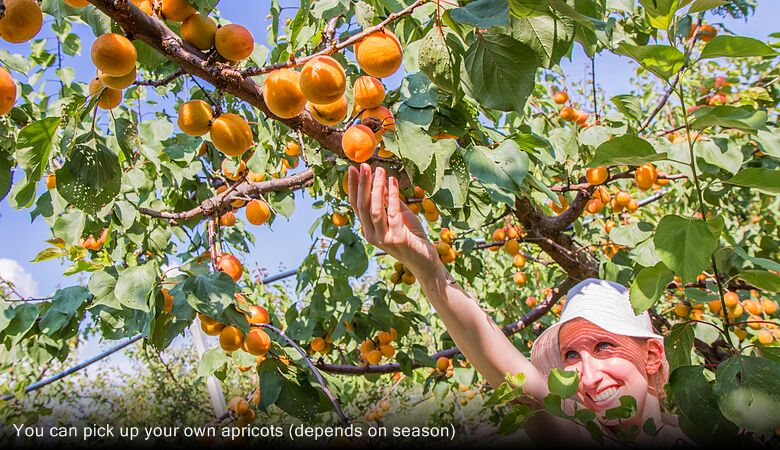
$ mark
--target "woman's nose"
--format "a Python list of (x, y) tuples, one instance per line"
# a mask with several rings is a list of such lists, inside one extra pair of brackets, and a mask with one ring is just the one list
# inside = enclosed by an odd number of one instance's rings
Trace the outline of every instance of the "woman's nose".
[(594, 357), (587, 353), (581, 353), (580, 382), (581, 386), (587, 390), (598, 387), (603, 377), (603, 373), (601, 370), (601, 363), (599, 359)]

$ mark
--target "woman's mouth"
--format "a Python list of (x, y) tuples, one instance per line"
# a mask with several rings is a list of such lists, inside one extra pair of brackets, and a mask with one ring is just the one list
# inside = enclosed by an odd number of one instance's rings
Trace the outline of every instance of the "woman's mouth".
[(619, 392), (619, 388), (617, 386), (613, 386), (608, 388), (601, 391), (594, 395), (588, 394), (588, 397), (595, 403), (599, 404), (608, 402), (612, 400), (618, 396)]

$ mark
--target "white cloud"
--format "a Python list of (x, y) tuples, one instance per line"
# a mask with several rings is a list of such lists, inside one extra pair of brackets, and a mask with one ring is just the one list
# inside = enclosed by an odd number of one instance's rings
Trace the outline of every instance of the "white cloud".
[(38, 294), (38, 285), (34, 278), (15, 260), (6, 258), (0, 258), (0, 277), (13, 283), (17, 292), (23, 296), (28, 297), (36, 297)]

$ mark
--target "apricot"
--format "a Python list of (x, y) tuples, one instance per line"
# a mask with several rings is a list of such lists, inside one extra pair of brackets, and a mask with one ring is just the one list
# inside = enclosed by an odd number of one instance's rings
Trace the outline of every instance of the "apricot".
[[(235, 199), (237, 200), (233, 200), (230, 204), (235, 208), (239, 208), (243, 206), (246, 202), (245, 200), (239, 199)], [(222, 185), (217, 188), (217, 194), (220, 194), (227, 190), (227, 186), (226, 185)]]
[(568, 199), (564, 196), (560, 195), (558, 195), (558, 199), (561, 206), (557, 206), (552, 200), (549, 201), (549, 205), (553, 211), (557, 214), (561, 214), (564, 211), (569, 207)]
[(266, 176), (266, 174), (262, 173), (255, 173), (250, 170), (248, 173), (247, 177), (249, 181), (254, 182), (261, 182), (265, 180)]
[(236, 282), (240, 279), (243, 273), (243, 267), (241, 263), (235, 256), (228, 254), (221, 254), (217, 259), (217, 269), (227, 274)]
[(383, 354), (379, 351), (381, 350), (372, 350), (365, 355), (365, 358), (368, 363), (374, 365), (379, 363)]
[(772, 314), (776, 313), (778, 309), (778, 304), (774, 301), (766, 298), (762, 298), (764, 299), (761, 299), (761, 304), (765, 314), (771, 315)]
[(442, 255), (440, 255), (440, 259), (443, 263), (448, 264), (456, 260), (458, 254), (456, 250), (454, 248), (450, 247), (447, 253)]
[(355, 103), (360, 109), (371, 109), (381, 105), (385, 97), (385, 89), (381, 82), (378, 79), (371, 76), (360, 76), (355, 82), (353, 89), (353, 95)]
[(161, 11), (162, 16), (167, 20), (173, 21), (182, 22), (197, 12), (197, 10), (191, 6), (187, 0), (162, 0)]
[(254, 225), (261, 225), (268, 221), (270, 217), (270, 209), (267, 203), (261, 200), (251, 200), (246, 207), (246, 217), (249, 222)]
[(247, 334), (244, 340), (244, 347), (248, 353), (257, 356), (265, 355), (271, 346), (271, 339), (265, 331), (259, 328), (252, 328)]
[(395, 349), (392, 345), (388, 344), (383, 344), (385, 345), (380, 345), (380, 352), (384, 357), (389, 358), (393, 357), (395, 354)]
[[(700, 26), (696, 32), (697, 37), (701, 40), (705, 42), (710, 42), (717, 34), (717, 30), (709, 24), (705, 24)], [(692, 26), (689, 32), (688, 39), (693, 38), (696, 27)]]
[(774, 337), (772, 333), (768, 330), (764, 328), (760, 330), (757, 336), (758, 336), (758, 340), (761, 344), (766, 345), (770, 345), (774, 341)]
[(218, 336), (224, 328), (224, 324), (212, 320), (212, 322), (208, 322), (201, 320), (200, 325), (201, 323), (201, 328), (204, 333), (210, 336)]
[(295, 141), (288, 141), (285, 147), (284, 152), (286, 156), (293, 157), (297, 157), (301, 155), (301, 146)]
[(216, 148), (224, 154), (233, 157), (242, 155), (252, 144), (252, 133), (247, 122), (240, 115), (229, 113), (224, 113), (213, 120), (210, 130), (211, 139)]
[(283, 158), (282, 161), (283, 169), (289, 169), (297, 167), (299, 163), (299, 158), (295, 157), (296, 158)]
[(231, 61), (240, 61), (249, 57), (254, 49), (254, 40), (253, 36), (249, 30), (243, 26), (236, 24), (229, 24), (217, 29), (215, 36), (215, 40), (214, 44), (219, 54)]
[(761, 304), (757, 301), (750, 299), (743, 301), (743, 306), (745, 310), (749, 313), (753, 315), (759, 315), (762, 311)]
[(126, 75), (135, 68), (137, 57), (136, 49), (128, 39), (120, 34), (112, 33), (102, 35), (95, 40), (91, 48), (91, 57), (94, 64), (100, 71), (110, 76), (120, 77)]
[(568, 95), (566, 92), (562, 91), (558, 91), (553, 94), (553, 101), (558, 104), (565, 104), (569, 99)]
[(404, 284), (411, 285), (415, 283), (416, 282), (416, 278), (413, 274), (409, 272), (406, 272), (402, 275), (401, 280)]
[(586, 181), (592, 185), (598, 185), (602, 184), (608, 180), (609, 174), (608, 168), (604, 166), (598, 166), (600, 167), (586, 169)]
[(125, 75), (116, 77), (108, 75), (102, 72), (98, 71), (98, 77), (103, 84), (107, 87), (120, 90), (126, 88), (130, 86), (135, 82), (136, 76), (136, 69), (134, 66), (133, 69)]
[(361, 122), (365, 122), (368, 118), (372, 118), (381, 123), (381, 129), (376, 132), (377, 139), (387, 130), (395, 130), (395, 120), (391, 111), (387, 108), (380, 105), (378, 107), (366, 110), (361, 113), (360, 118)]
[(450, 359), (444, 356), (441, 356), (437, 358), (436, 363), (436, 368), (438, 371), (443, 373), (446, 372), (449, 367), (450, 363)]
[(526, 263), (526, 257), (521, 253), (517, 253), (513, 258), (513, 266), (518, 267), (523, 267)]
[(536, 307), (538, 300), (537, 301), (536, 297), (530, 296), (525, 300), (526, 305), (532, 308)]
[(691, 310), (689, 306), (684, 303), (677, 303), (674, 308), (674, 312), (678, 317), (683, 318), (688, 318), (690, 314)]
[(348, 110), (348, 105), (346, 99), (342, 96), (340, 99), (332, 103), (320, 105), (311, 103), (310, 102), (306, 104), (306, 109), (312, 116), (316, 120), (324, 125), (334, 126), (343, 120), (347, 116)]
[(585, 126), (588, 116), (589, 115), (585, 112), (577, 109), (576, 114), (576, 118), (575, 120), (577, 124), (581, 126)]
[(105, 87), (98, 78), (94, 78), (90, 83), (88, 88), (90, 96), (95, 95), (99, 96), (97, 104), (99, 108), (108, 109), (113, 109), (121, 103), (122, 97), (122, 92), (119, 90)]
[(513, 280), (518, 286), (522, 286), (526, 283), (527, 279), (527, 275), (523, 272), (515, 272), (513, 276)]
[(632, 199), (631, 195), (628, 192), (624, 191), (620, 191), (615, 195), (614, 199), (617, 205), (624, 207), (627, 206)]
[(5, 115), (11, 110), (16, 100), (17, 90), (15, 82), (8, 71), (0, 66), (0, 115)]
[(201, 50), (208, 50), (214, 46), (215, 42), (215, 37), (217, 30), (217, 23), (211, 18), (198, 13), (194, 13), (181, 24), (181, 35), (184, 40)]
[(388, 30), (380, 30), (372, 33), (357, 42), (354, 47), (355, 55), (358, 62), (363, 71), (372, 76), (380, 78), (392, 75), (401, 65), (403, 58), (403, 54), (401, 44), (395, 35)]
[(244, 342), (244, 337), (238, 327), (232, 325), (228, 325), (223, 328), (219, 335), (219, 343), (223, 350), (227, 352), (232, 352), (242, 347)]
[(505, 229), (503, 228), (497, 228), (492, 234), (492, 240), (495, 241), (503, 241), (507, 238)]
[(209, 132), (211, 126), (211, 122), (213, 118), (213, 112), (211, 106), (206, 102), (202, 100), (191, 100), (186, 102), (179, 108), (178, 113), (177, 125), (181, 131), (190, 136), (201, 136)]
[(228, 403), (228, 408), (236, 413), (236, 414), (243, 415), (247, 414), (250, 410), (250, 406), (248, 402), (245, 398), (238, 396), (234, 396), (236, 397), (232, 397)]
[(247, 315), (247, 319), (250, 324), (259, 324), (270, 323), (270, 317), (268, 311), (264, 307), (257, 305), (249, 305), (249, 311)]
[(723, 298), (727, 307), (732, 308), (739, 304), (739, 295), (736, 293), (732, 291), (728, 291), (724, 294)]
[(324, 55), (320, 55), (313, 58), (305, 63), (300, 73), (300, 90), (309, 102), (318, 105), (331, 104), (342, 98), (346, 89), (346, 75), (344, 70), (340, 63), (332, 57)]
[(331, 218), (332, 222), (335, 226), (340, 227), (346, 225), (348, 221), (348, 217), (346, 215), (338, 213), (333, 213)]
[(603, 209), (604, 205), (599, 199), (593, 198), (586, 203), (585, 209), (588, 213), (592, 214), (596, 214), (600, 213)]
[(373, 131), (365, 125), (360, 124), (351, 126), (343, 135), (342, 140), (342, 148), (346, 156), (352, 161), (360, 163), (369, 159), (373, 154), (376, 143)]
[(575, 121), (577, 118), (577, 111), (572, 108), (568, 106), (564, 106), (559, 112), (559, 115), (562, 119), (566, 121), (571, 122)]
[(79, 8), (85, 7), (89, 4), (88, 0), (63, 0), (65, 1), (63, 2), (72, 7)]
[(373, 341), (369, 339), (365, 339), (361, 344), (360, 347), (360, 352), (364, 354), (367, 354), (375, 349), (375, 346)]
[(53, 173), (51, 173), (47, 175), (46, 179), (46, 183), (47, 189), (52, 189), (56, 188), (56, 175)]
[(382, 331), (377, 334), (377, 338), (381, 345), (385, 345), (390, 343), (393, 339), (391, 334), (390, 333), (385, 331)]
[(520, 250), (520, 245), (518, 241), (514, 239), (510, 239), (505, 242), (504, 247), (505, 252), (511, 256), (514, 256), (518, 254)]
[(230, 211), (223, 213), (220, 217), (219, 222), (220, 226), (227, 227), (234, 226), (236, 222), (236, 218), (234, 213), (231, 211)]
[(150, 16), (153, 14), (153, 10), (152, 1), (150, 0), (144, 0), (137, 3), (138, 8), (145, 13)]
[(4, 0), (5, 12), (0, 22), (0, 37), (4, 40), (11, 43), (22, 43), (28, 41), (37, 35), (42, 26), (43, 18), (43, 14), (37, 3), (33, 0)]
[(657, 172), (655, 168), (652, 164), (644, 164), (636, 169), (635, 174), (635, 180), (639, 189), (646, 190), (650, 188), (655, 182), (657, 178)]
[(611, 198), (611, 196), (606, 188), (597, 188), (592, 195), (592, 199), (597, 199), (601, 201), (601, 203), (606, 204), (610, 202)]
[(263, 94), (264, 100), (270, 111), (275, 115), (281, 118), (291, 118), (300, 114), (304, 109), (306, 105), (306, 99), (300, 89), (299, 85), (300, 73), (294, 70), (284, 68), (272, 71), (265, 80), (263, 86)]
[(637, 210), (639, 206), (637, 200), (632, 198), (626, 206), (626, 209), (631, 212), (633, 212)]
[(221, 168), (223, 174), (226, 178), (230, 180), (235, 181), (241, 178), (247, 169), (246, 164), (243, 160), (241, 160), (235, 172), (232, 171), (228, 165), (229, 158), (228, 160), (227, 158), (222, 161)]

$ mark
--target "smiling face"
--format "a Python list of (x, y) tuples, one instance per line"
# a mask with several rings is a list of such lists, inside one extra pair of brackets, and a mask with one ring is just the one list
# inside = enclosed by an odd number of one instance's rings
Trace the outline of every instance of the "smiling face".
[(579, 372), (580, 380), (577, 395), (580, 404), (596, 413), (602, 422), (608, 422), (602, 417), (606, 410), (620, 406), (620, 397), (628, 395), (636, 398), (637, 411), (643, 411), (648, 394), (655, 395), (647, 377), (657, 372), (663, 352), (662, 346), (658, 355), (658, 344), (655, 340), (630, 337), (611, 333), (583, 319), (575, 319), (563, 325), (559, 331), (559, 345), (564, 370)]

